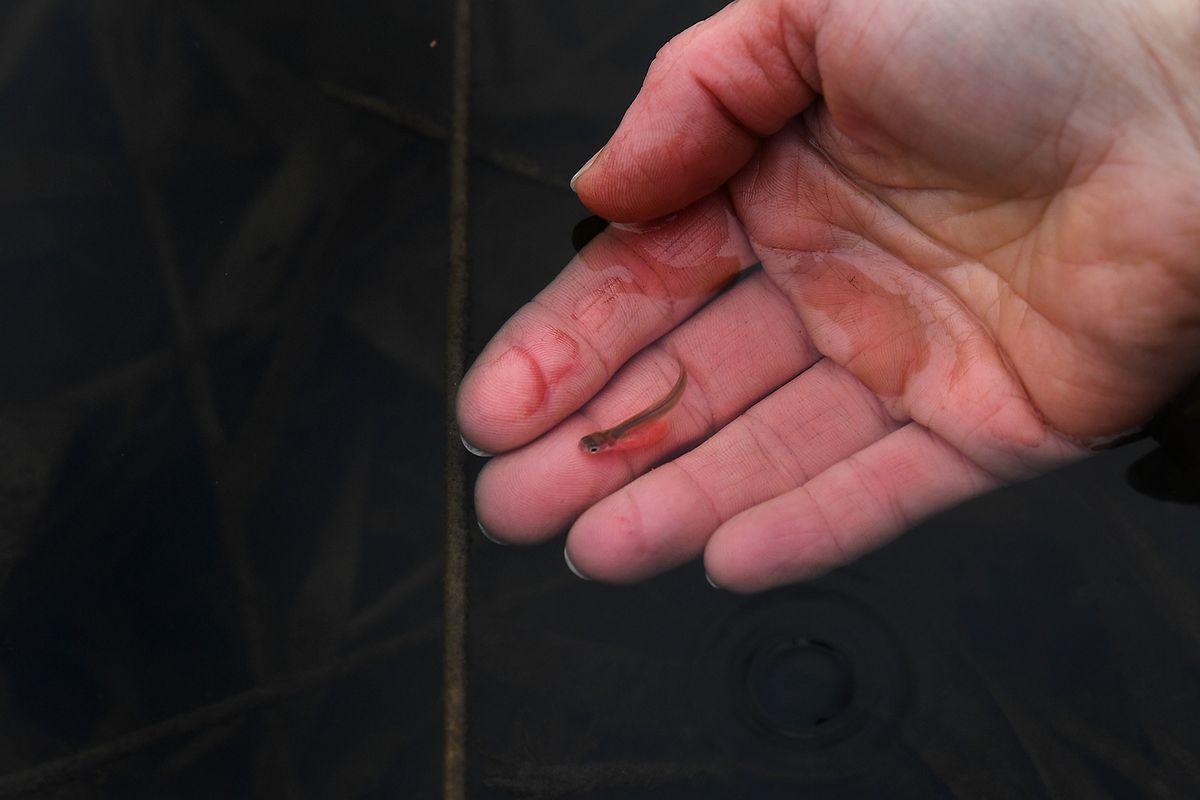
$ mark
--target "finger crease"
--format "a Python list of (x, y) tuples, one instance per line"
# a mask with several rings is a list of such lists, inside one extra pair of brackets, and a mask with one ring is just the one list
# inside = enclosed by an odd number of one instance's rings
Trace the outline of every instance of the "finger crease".
[(674, 467), (692, 486), (696, 494), (702, 498), (710, 516), (711, 528), (715, 529), (728, 518), (721, 514), (716, 503), (704, 488), (702, 484), (683, 463), (677, 460), (669, 463), (664, 467)]
[[(773, 426), (761, 419), (750, 409), (743, 415), (748, 433), (755, 446), (777, 471), (787, 476), (793, 488), (807, 483), (809, 477), (796, 457), (795, 452), (787, 441)], [(767, 447), (759, 437), (763, 433), (768, 434), (775, 448)], [(791, 458), (785, 459), (781, 457), (785, 452)]]

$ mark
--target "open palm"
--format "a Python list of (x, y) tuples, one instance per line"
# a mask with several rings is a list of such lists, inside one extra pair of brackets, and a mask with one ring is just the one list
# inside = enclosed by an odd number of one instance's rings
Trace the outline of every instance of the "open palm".
[[(634, 580), (703, 554), (709, 575), (721, 586), (748, 591), (807, 577), (849, 560), (951, 502), (1086, 453), (1084, 445), (1143, 421), (1197, 366), (1200, 349), (1200, 100), (1195, 46), (1198, 19), (1091, 10), (1082, 18), (1071, 4), (878, 4), (866, 18), (859, 3), (741, 2), (676, 38), (660, 55), (616, 135), (578, 179), (580, 197), (606, 218), (651, 223), (611, 227), (496, 335), (463, 382), (458, 411), (465, 439), (499, 456), (486, 465), (477, 485), (477, 515), (491, 537), (514, 543), (543, 540), (570, 526), (568, 554), (579, 572), (604, 580)], [(668, 391), (679, 359), (691, 379), (664, 439), (644, 448), (592, 456), (579, 452), (578, 437), (621, 420)], [(759, 260), (763, 267), (721, 291), (740, 270)]]

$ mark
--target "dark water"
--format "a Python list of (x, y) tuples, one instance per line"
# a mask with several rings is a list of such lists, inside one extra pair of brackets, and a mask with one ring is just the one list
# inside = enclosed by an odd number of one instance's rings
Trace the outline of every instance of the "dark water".
[[(450, 4), (14, 0), (0, 7), (0, 353), (0, 797), (437, 797), (443, 789), (443, 546), (446, 524), (443, 429), (453, 10)], [(524, 550), (470, 539), (466, 775), (470, 797), (1187, 797), (1200, 791), (1200, 511), (1134, 493), (1124, 471), (1152, 446), (1142, 443), (992, 494), (935, 518), (863, 561), (816, 582), (745, 599), (710, 589), (694, 564), (632, 588), (581, 583), (564, 568), (560, 542)], [(584, 215), (566, 180), (611, 132), (658, 46), (719, 3), (476, 3), (472, 9), (469, 190), (470, 346), (473, 350), (572, 256), (572, 228)]]

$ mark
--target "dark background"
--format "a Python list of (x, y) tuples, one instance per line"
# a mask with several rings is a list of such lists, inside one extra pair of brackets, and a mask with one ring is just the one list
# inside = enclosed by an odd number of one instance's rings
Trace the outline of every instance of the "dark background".
[[(6, 0), (0, 11), (0, 798), (435, 797), (443, 792), (443, 548), (447, 526), (444, 366), (448, 355), (449, 159), (455, 40), (452, 3)], [(881, 551), (820, 581), (747, 598), (710, 589), (696, 564), (625, 589), (580, 582), (564, 568), (560, 541), (529, 549), (495, 547), (480, 538), (469, 515), (466, 778), (469, 797), (1184, 797), (1200, 795), (1200, 520), (1197, 507), (1151, 500), (1129, 489), (1125, 469), (1154, 446), (1143, 442), (978, 499), (929, 521)], [(717, 2), (475, 3), (471, 9), (468, 227), (470, 352), (572, 257), (572, 227), (586, 215), (566, 181), (614, 128), (659, 45), (721, 3)]]

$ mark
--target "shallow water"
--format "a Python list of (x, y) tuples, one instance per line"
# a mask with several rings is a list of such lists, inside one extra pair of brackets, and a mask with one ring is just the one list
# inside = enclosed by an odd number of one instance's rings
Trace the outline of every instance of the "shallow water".
[[(453, 33), (451, 4), (327, 3), (83, 4), (27, 1), (0, 12), (0, 283), (5, 335), (0, 376), (0, 797), (434, 797), (443, 787), (443, 543), (447, 526), (444, 433), (449, 184)], [(987, 797), (1200, 795), (1200, 509), (1138, 495), (1123, 474), (1151, 445), (1143, 442), (967, 503), (828, 578), (750, 598), (712, 590), (694, 563), (632, 588), (580, 582), (563, 567), (561, 540), (530, 549), (492, 546), (470, 529), (467, 578), (465, 779), (470, 797)], [(573, 227), (586, 215), (566, 181), (614, 128), (658, 46), (719, 3), (474, 4), (470, 106), (468, 351), (473, 352), (571, 257)]]

